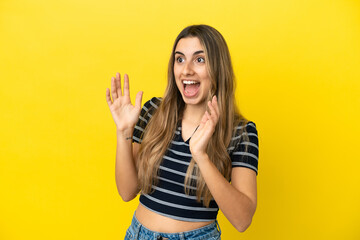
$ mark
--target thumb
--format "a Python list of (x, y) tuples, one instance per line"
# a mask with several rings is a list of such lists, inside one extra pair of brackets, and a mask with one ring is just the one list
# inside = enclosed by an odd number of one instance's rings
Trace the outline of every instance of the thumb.
[(141, 108), (141, 105), (143, 93), (142, 91), (139, 91), (136, 96), (135, 103), (135, 107), (139, 109)]

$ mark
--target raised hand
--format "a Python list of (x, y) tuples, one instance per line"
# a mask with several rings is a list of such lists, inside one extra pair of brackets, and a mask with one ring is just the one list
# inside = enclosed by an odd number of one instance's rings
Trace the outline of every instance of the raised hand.
[(198, 128), (192, 136), (189, 143), (190, 147), (190, 150), (195, 161), (205, 155), (208, 143), (215, 130), (216, 124), (218, 123), (219, 115), (219, 111), (218, 104), (216, 96), (214, 96), (211, 101), (208, 102), (208, 105), (210, 112), (206, 111), (203, 116), (200, 124)]
[(130, 130), (132, 131), (138, 120), (141, 109), (141, 105), (142, 97), (143, 92), (141, 91), (137, 93), (134, 107), (131, 103), (129, 89), (129, 79), (127, 74), (125, 74), (124, 79), (124, 88), (122, 94), (121, 83), (121, 78), (119, 73), (116, 73), (116, 77), (111, 77), (111, 91), (112, 101), (110, 95), (110, 91), (107, 87), (106, 92), (106, 99), (113, 118), (117, 127), (117, 130), (120, 131)]

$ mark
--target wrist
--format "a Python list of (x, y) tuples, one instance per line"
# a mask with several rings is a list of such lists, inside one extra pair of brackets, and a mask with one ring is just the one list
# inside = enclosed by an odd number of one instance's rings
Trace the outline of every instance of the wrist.
[(192, 153), (192, 156), (193, 158), (197, 163), (203, 161), (208, 160), (209, 158), (206, 152), (199, 152), (197, 153)]
[(134, 128), (130, 128), (126, 129), (117, 129), (116, 131), (117, 137), (123, 139), (128, 140), (132, 139)]

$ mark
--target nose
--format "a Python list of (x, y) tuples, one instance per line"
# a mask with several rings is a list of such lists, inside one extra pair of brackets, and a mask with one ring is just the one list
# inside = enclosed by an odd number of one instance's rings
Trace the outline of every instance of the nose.
[(188, 62), (186, 62), (183, 69), (183, 75), (192, 75), (194, 72), (193, 65), (192, 67), (192, 62), (190, 61)]

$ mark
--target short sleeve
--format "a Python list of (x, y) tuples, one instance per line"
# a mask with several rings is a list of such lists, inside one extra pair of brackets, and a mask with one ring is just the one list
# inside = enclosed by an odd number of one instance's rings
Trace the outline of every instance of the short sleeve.
[[(240, 134), (242, 135), (234, 136), (232, 140), (240, 139), (240, 141), (235, 141), (237, 142), (233, 150), (230, 155), (232, 162), (232, 167), (245, 167), (254, 170), (258, 175), (258, 159), (259, 153), (258, 134), (255, 123), (250, 121), (245, 125), (247, 131)], [(248, 141), (244, 136), (246, 133), (248, 137)], [(246, 148), (247, 145), (247, 150)]]
[(145, 131), (147, 124), (151, 118), (152, 116), (158, 108), (161, 102), (161, 98), (153, 97), (153, 98), (146, 102), (143, 106), (140, 113), (138, 121), (134, 129), (133, 136), (133, 142), (140, 143), (142, 142), (143, 135)]

